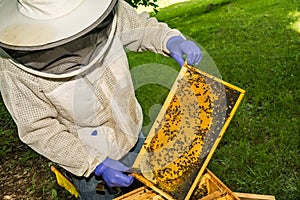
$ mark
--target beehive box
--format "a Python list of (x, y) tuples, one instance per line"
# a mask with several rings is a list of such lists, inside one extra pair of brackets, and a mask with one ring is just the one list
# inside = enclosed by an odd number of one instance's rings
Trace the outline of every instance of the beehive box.
[(257, 194), (243, 193), (235, 192), (235, 195), (239, 197), (242, 200), (276, 200), (275, 197), (276, 196), (268, 195)]
[(239, 200), (240, 198), (234, 193), (219, 179), (209, 170), (207, 168), (204, 173), (201, 177), (190, 199), (193, 200), (208, 200), (212, 199), (219, 200)]
[(170, 199), (190, 199), (207, 165), (239, 105), (246, 91), (239, 88), (190, 66), (185, 65), (182, 68), (160, 112), (157, 117), (135, 162), (133, 167), (141, 169), (142, 174), (134, 174), (135, 177), (153, 190), (165, 198)]
[(163, 200), (165, 199), (156, 192), (146, 186), (142, 187), (141, 187), (134, 190), (119, 197), (113, 199), (116, 200)]
[(150, 188), (146, 186), (144, 186), (136, 189), (123, 195), (116, 198), (113, 199), (115, 200), (164, 200), (164, 198)]
[[(190, 199), (193, 200), (213, 200), (211, 199), (218, 200), (239, 200), (238, 196), (234, 193), (223, 183), (210, 171), (207, 168), (204, 173), (201, 177), (197, 186)], [(159, 192), (156, 192), (150, 188), (146, 186), (137, 189), (133, 191), (121, 196), (117, 198), (114, 199), (117, 200), (165, 200), (166, 198), (160, 195)]]

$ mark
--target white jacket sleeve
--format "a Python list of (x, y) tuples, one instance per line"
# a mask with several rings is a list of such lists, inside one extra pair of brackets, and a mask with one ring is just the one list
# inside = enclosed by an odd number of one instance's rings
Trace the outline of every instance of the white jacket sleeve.
[(156, 18), (152, 17), (149, 17), (148, 13), (144, 12), (139, 15), (134, 8), (127, 3), (122, 0), (120, 0), (117, 9), (118, 18), (117, 29), (117, 35), (121, 40), (125, 47), (132, 51), (143, 51), (150, 50), (156, 53), (162, 54), (167, 56), (170, 53), (166, 47), (167, 42), (170, 37), (175, 36), (182, 35), (179, 31), (175, 29), (171, 29), (166, 23), (158, 22)]

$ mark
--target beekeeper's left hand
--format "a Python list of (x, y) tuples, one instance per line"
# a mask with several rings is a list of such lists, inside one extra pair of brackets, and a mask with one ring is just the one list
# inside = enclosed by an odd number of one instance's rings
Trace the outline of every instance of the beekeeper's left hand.
[(200, 49), (193, 41), (189, 40), (185, 40), (183, 37), (179, 36), (173, 36), (168, 40), (166, 45), (168, 50), (170, 51), (170, 56), (174, 58), (180, 65), (181, 66), (184, 64), (185, 60), (183, 56), (185, 55), (188, 63), (190, 65), (197, 65), (199, 64), (202, 57), (202, 54)]

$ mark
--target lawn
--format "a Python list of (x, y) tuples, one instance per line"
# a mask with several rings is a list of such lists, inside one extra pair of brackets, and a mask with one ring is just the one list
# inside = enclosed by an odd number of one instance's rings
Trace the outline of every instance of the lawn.
[[(203, 60), (198, 67), (221, 78), (226, 81), (243, 89), (247, 92), (245, 97), (209, 164), (208, 168), (226, 184), (232, 191), (274, 195), (279, 200), (293, 200), (300, 199), (300, 184), (299, 175), (300, 161), (299, 148), (300, 140), (299, 135), (300, 125), (299, 121), (300, 109), (299, 75), (300, 59), (300, 2), (296, 0), (247, 0), (192, 0), (162, 8), (159, 13), (153, 14), (161, 21), (167, 22), (171, 27), (179, 29), (187, 37), (200, 44), (204, 53)], [(19, 141), (17, 137), (15, 126), (0, 100), (0, 152), (1, 160), (5, 161), (0, 168), (7, 174), (14, 174), (16, 167), (25, 178), (29, 174), (26, 184), (19, 181), (23, 178), (10, 175), (17, 180), (11, 183), (14, 187), (25, 188), (27, 198), (39, 196), (43, 199), (66, 199), (70, 197), (56, 185), (49, 169), (49, 161), (37, 155)], [(172, 59), (149, 52), (143, 53), (136, 53), (128, 52), (129, 60), (136, 85), (140, 80), (135, 75), (140, 66), (146, 66), (150, 63), (157, 68), (144, 73), (154, 74), (153, 80), (147, 80), (136, 89), (136, 94), (143, 108), (144, 114), (144, 129), (147, 130), (168, 93), (168, 88), (179, 68)], [(10, 176), (5, 176), (1, 173), (1, 187)], [(40, 177), (43, 172), (42, 181), (34, 177)], [(0, 188), (0, 197), (5, 191)], [(165, 75), (168, 67), (170, 74)], [(34, 168), (30, 165), (37, 162)]]

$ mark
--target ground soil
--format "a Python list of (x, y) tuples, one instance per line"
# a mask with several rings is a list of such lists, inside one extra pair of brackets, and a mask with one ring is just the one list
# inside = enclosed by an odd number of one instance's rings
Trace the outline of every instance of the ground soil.
[(50, 167), (51, 163), (46, 159), (38, 155), (29, 149), (25, 145), (20, 143), (14, 146), (14, 151), (9, 152), (5, 156), (1, 156), (0, 175), (0, 200), (17, 200), (22, 199), (26, 200), (53, 199), (68, 199), (72, 198), (69, 194), (57, 185), (54, 174), (50, 171)]
[[(57, 184), (55, 176), (50, 169), (51, 165), (55, 165), (63, 174), (64, 170), (47, 159), (37, 154), (27, 146), (18, 140), (16, 141), (11, 151), (4, 155), (6, 156), (0, 155), (1, 164), (0, 165), (0, 200), (75, 200), (76, 198), (70, 194), (64, 189)], [(142, 186), (143, 185), (135, 180), (131, 187), (121, 190), (117, 188), (116, 191), (116, 195), (120, 195)]]

